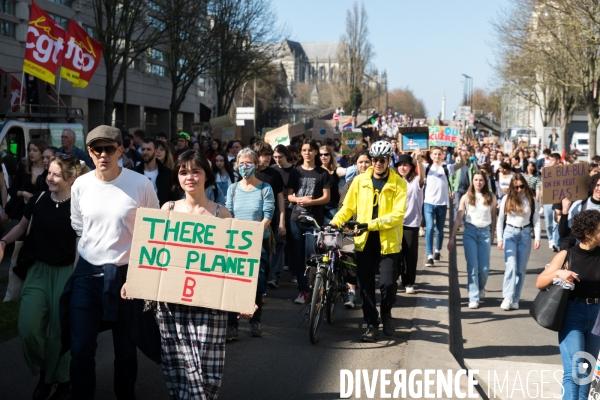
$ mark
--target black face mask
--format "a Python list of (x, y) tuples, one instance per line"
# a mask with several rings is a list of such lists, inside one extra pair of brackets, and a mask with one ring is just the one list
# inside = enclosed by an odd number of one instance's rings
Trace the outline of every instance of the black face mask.
[(123, 144), (124, 148), (128, 148), (129, 147), (131, 143), (131, 139), (129, 138), (124, 138), (123, 140)]

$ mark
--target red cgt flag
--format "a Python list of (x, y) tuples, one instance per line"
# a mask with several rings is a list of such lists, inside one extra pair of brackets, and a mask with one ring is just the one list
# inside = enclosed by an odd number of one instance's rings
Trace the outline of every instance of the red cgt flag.
[(28, 30), (26, 48), (23, 70), (27, 73), (51, 84), (55, 84), (56, 78), (56, 73), (63, 59), (65, 52), (65, 47), (64, 45), (66, 33), (50, 16), (32, 1)]
[(100, 62), (103, 46), (95, 40), (78, 24), (71, 19), (67, 36), (67, 50), (63, 62), (60, 76), (73, 83), (75, 87), (85, 88), (89, 83)]

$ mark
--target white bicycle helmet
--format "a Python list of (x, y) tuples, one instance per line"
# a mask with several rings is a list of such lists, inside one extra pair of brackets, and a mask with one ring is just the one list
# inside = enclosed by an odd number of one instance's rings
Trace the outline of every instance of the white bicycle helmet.
[(389, 157), (393, 155), (392, 147), (390, 143), (386, 141), (378, 141), (373, 144), (372, 145), (369, 151), (369, 155), (374, 158), (381, 157)]

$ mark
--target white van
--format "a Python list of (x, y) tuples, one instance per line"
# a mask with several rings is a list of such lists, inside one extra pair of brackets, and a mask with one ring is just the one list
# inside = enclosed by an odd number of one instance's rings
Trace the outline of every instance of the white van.
[[(21, 105), (19, 111), (0, 115), (5, 120), (0, 120), (0, 156), (12, 155), (17, 162), (27, 155), (26, 145), (33, 139), (44, 139), (50, 146), (61, 147), (61, 135), (63, 130), (68, 128), (74, 132), (76, 136), (75, 146), (85, 150), (83, 126), (74, 120), (83, 118), (83, 113), (81, 109), (68, 107), (56, 107)], [(66, 122), (57, 122), (62, 120)]]
[(589, 149), (589, 133), (582, 133), (574, 132), (572, 138), (570, 148), (572, 150), (577, 150), (580, 155), (588, 155)]

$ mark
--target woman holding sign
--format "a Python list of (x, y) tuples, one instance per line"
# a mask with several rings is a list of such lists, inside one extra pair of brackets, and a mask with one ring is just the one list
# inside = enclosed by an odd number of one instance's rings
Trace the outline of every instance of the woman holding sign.
[(534, 249), (540, 249), (540, 218), (534, 194), (522, 174), (514, 174), (506, 195), (501, 201), (497, 227), (498, 249), (504, 250), (506, 269), (504, 274), (503, 293), (504, 299), (500, 307), (506, 311), (519, 308), (519, 301), (526, 273), (526, 268), (531, 250), (531, 230), (533, 226), (535, 236)]
[[(220, 388), (224, 363), (227, 313), (223, 311), (169, 303), (159, 303), (157, 314), (161, 336), (162, 350), (162, 370), (171, 399), (212, 399), (217, 397)], [(203, 153), (188, 149), (179, 156), (172, 173), (172, 181), (177, 182), (185, 195), (185, 199), (165, 203), (161, 209), (182, 213), (187, 213), (225, 218), (232, 218), (228, 209), (207, 199), (205, 190), (215, 183), (215, 176), (206, 157)]]

